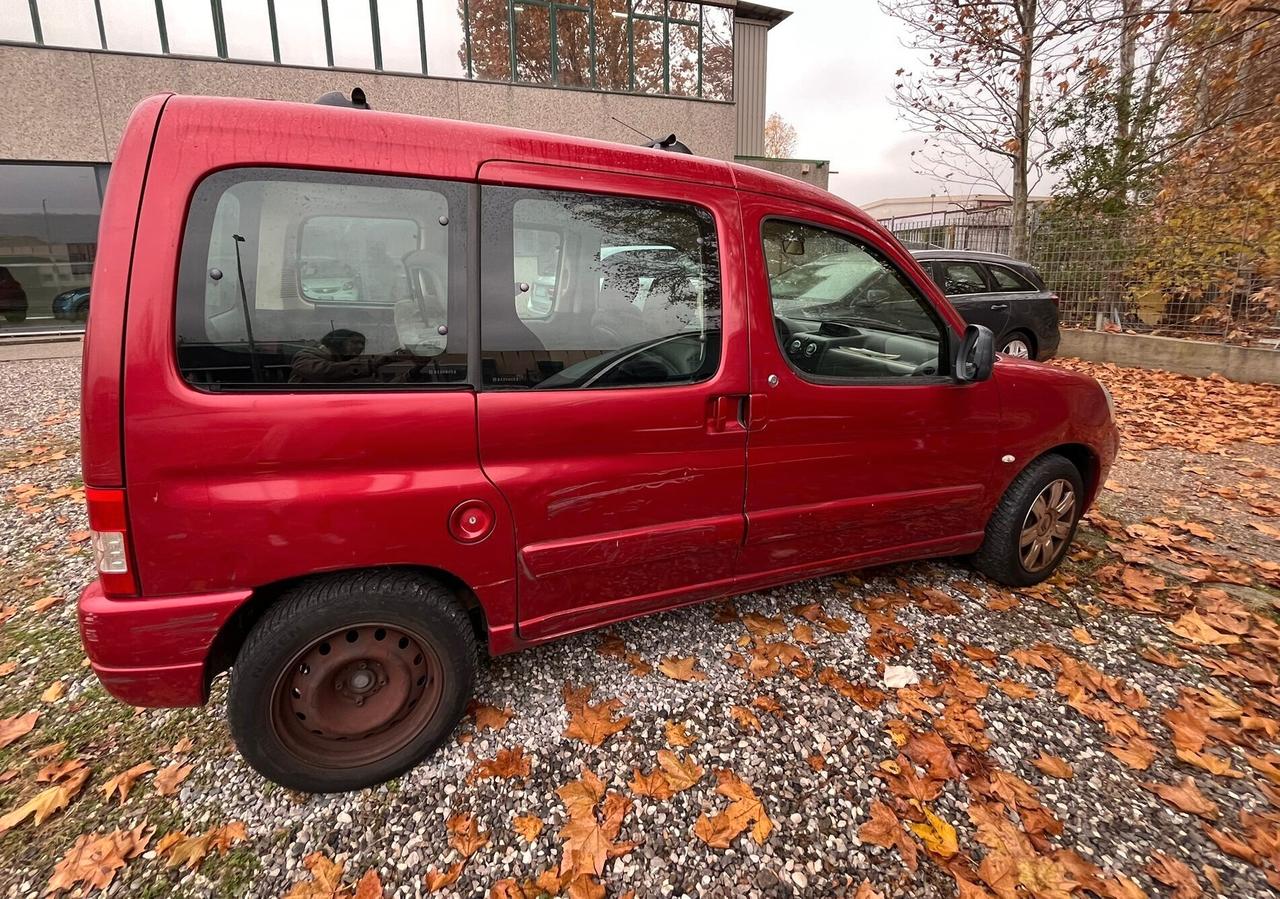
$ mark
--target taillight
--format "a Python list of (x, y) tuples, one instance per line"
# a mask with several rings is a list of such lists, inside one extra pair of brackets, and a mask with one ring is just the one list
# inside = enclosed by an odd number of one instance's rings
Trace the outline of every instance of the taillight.
[(109, 596), (137, 596), (137, 584), (133, 570), (132, 555), (129, 537), (124, 489), (86, 487), (85, 491), (95, 564), (104, 593)]
[(1060, 307), (1060, 297), (1056, 294), (1051, 294), (1050, 297), (1051, 302), (1056, 306), (1054, 307)]

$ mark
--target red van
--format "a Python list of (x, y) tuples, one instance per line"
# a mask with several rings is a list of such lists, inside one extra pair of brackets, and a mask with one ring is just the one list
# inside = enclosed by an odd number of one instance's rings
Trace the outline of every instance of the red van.
[[(98, 575), (79, 600), (82, 638), (95, 671), (113, 695), (138, 706), (198, 706), (207, 700), (211, 678), (230, 667), (229, 719), (242, 755), (269, 779), (305, 791), (350, 790), (402, 773), (449, 737), (472, 692), (479, 650), (494, 655), (644, 614), (818, 575), (902, 560), (971, 554), (978, 569), (1003, 584), (1032, 585), (1054, 571), (1112, 462), (1119, 442), (1107, 393), (1089, 377), (993, 354), (991, 332), (963, 322), (909, 252), (862, 212), (826, 192), (752, 168), (656, 150), (357, 108), (160, 95), (138, 105), (123, 136), (104, 203), (83, 374), (83, 465)], [(845, 274), (832, 282), (820, 274), (834, 260)]]

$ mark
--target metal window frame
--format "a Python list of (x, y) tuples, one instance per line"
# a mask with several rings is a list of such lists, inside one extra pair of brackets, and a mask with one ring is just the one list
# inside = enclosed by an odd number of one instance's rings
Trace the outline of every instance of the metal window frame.
[[(596, 39), (594, 9), (589, 0), (508, 0), (509, 22), (509, 38), (513, 83), (539, 84), (539, 82), (523, 81), (518, 78), (516, 66), (517, 62), (515, 20), (516, 7), (538, 7), (548, 10), (549, 41), (550, 85), (561, 86), (560, 77), (558, 41), (558, 13), (562, 11), (586, 13), (588, 17), (589, 65), (588, 79), (591, 88), (595, 89), (597, 82), (595, 68), (595, 49)], [(466, 26), (469, 32), (469, 19)]]

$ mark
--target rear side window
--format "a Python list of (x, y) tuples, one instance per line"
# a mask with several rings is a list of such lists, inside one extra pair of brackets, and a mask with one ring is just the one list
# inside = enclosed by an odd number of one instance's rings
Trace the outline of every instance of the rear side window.
[(938, 260), (933, 263), (935, 280), (947, 296), (963, 295), (988, 292), (988, 288), (979, 268), (972, 263)]
[(178, 365), (187, 381), (207, 389), (400, 389), (462, 382), (466, 380), (465, 309), (465, 195), (460, 185), (418, 179), (241, 168), (213, 174), (197, 187), (185, 231), (177, 292), (176, 331)]
[(1034, 291), (1035, 289), (1025, 278), (1011, 269), (997, 265), (988, 265), (988, 270), (992, 276), (997, 290), (1001, 292), (1021, 292)]
[(495, 187), (484, 189), (482, 207), (483, 259), (481, 315), (482, 382), (491, 389), (575, 389), (686, 384), (712, 377), (719, 364), (721, 292), (719, 253), (713, 217), (702, 208), (686, 204), (574, 192)]

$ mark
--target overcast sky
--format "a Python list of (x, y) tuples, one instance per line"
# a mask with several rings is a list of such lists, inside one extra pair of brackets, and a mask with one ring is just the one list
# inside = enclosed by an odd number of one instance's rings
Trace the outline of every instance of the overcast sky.
[(776, 0), (776, 6), (793, 10), (795, 15), (769, 32), (767, 111), (779, 113), (796, 127), (799, 135), (797, 157), (832, 160), (831, 191), (859, 204), (887, 197), (944, 194), (946, 190), (932, 179), (913, 173), (908, 153), (920, 144), (920, 137), (907, 129), (890, 100), (896, 68), (911, 68), (915, 58), (902, 45), (901, 24), (882, 13), (876, 0)]

